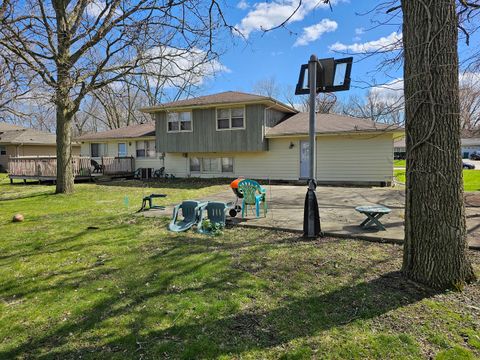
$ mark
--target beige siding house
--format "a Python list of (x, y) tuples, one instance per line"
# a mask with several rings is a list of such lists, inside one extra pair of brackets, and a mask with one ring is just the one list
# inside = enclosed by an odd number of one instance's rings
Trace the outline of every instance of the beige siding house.
[(81, 145), (81, 156), (88, 156), (100, 161), (102, 156), (115, 157), (133, 157), (135, 160), (135, 168), (141, 168), (158, 169), (163, 166), (163, 156), (155, 150), (155, 123), (146, 123), (144, 124), (133, 125), (117, 129), (94, 133), (85, 134), (76, 138)]
[[(56, 138), (55, 134), (40, 131), (2, 122), (0, 122), (0, 167), (5, 170), (8, 170), (8, 161), (10, 157), (27, 156), (56, 156)], [(80, 145), (75, 142), (72, 146), (73, 155), (79, 155), (80, 151)]]
[[(147, 113), (153, 114), (156, 124), (156, 150), (164, 155), (164, 165), (167, 172), (180, 177), (235, 177), (242, 176), (255, 179), (286, 180), (294, 181), (308, 178), (308, 113), (302, 113), (272, 98), (250, 94), (230, 91), (141, 109)], [(322, 184), (390, 184), (393, 176), (393, 141), (403, 135), (403, 130), (367, 120), (332, 114), (317, 114), (316, 122), (317, 142), (317, 179)]]

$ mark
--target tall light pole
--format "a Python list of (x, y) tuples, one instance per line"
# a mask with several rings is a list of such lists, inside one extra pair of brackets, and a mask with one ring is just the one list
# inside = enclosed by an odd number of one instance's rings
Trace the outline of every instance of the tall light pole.
[[(311, 55), (308, 64), (302, 65), (295, 93), (296, 95), (303, 94), (309, 94), (309, 174), (307, 194), (305, 199), (303, 231), (305, 237), (314, 238), (321, 235), (321, 231), (319, 209), (315, 191), (317, 186), (316, 179), (316, 114), (315, 103), (316, 95), (321, 92), (332, 92), (348, 90), (350, 86), (350, 77), (353, 58), (346, 58), (336, 60), (332, 58), (318, 60), (317, 55)], [(308, 69), (308, 84), (305, 88), (305, 73)]]

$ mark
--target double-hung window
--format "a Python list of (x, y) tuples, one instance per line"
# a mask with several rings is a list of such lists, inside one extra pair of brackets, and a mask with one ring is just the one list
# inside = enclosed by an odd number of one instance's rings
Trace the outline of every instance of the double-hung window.
[(91, 143), (90, 145), (91, 153), (91, 157), (101, 157), (106, 155), (107, 153), (107, 144), (103, 143)]
[(192, 112), (171, 112), (167, 114), (167, 132), (191, 132), (193, 128), (192, 123)]
[(6, 155), (6, 147), (4, 146), (0, 146), (0, 155)]
[(237, 107), (235, 108), (221, 108), (217, 109), (217, 130), (228, 130), (241, 129), (245, 129), (245, 107)]
[(154, 139), (149, 141), (137, 141), (136, 144), (136, 157), (141, 157), (154, 158), (156, 153), (155, 148), (155, 143)]

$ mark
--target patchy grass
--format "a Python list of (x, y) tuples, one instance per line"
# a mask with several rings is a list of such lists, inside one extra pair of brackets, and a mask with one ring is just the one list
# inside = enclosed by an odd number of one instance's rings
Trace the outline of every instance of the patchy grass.
[[(0, 358), (84, 359), (209, 358), (354, 359), (475, 358), (480, 357), (480, 284), (469, 285), (463, 293), (437, 293), (403, 279), (397, 271), (400, 267), (402, 250), (399, 246), (348, 240), (323, 239), (319, 241), (304, 241), (293, 234), (241, 228), (226, 229), (221, 237), (209, 237), (193, 233), (175, 234), (166, 231), (167, 218), (147, 218), (133, 214), (140, 202), (140, 196), (154, 192), (127, 181), (122, 187), (77, 183), (75, 195), (54, 195), (52, 186), (25, 185), (9, 185), (3, 181), (0, 186)], [(162, 182), (160, 190), (170, 196), (164, 202), (176, 202), (182, 199), (203, 197), (225, 187), (203, 183), (176, 182)], [(21, 211), (27, 219), (22, 223), (10, 223), (11, 215)], [(480, 255), (471, 251), (476, 270), (480, 272)]]
[[(464, 191), (480, 191), (480, 170), (463, 170), (464, 184)], [(406, 179), (406, 171), (398, 169), (394, 171), (394, 175), (397, 181), (402, 182), (400, 183), (405, 183)]]

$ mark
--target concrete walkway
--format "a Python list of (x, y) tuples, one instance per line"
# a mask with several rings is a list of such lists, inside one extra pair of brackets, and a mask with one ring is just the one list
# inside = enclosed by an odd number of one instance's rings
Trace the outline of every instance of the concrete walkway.
[[(362, 188), (340, 187), (317, 187), (317, 198), (319, 204), (322, 230), (328, 235), (350, 238), (360, 238), (379, 241), (402, 242), (404, 238), (404, 206), (405, 200), (404, 191), (392, 188)], [(303, 232), (303, 209), (306, 190), (306, 186), (278, 185), (266, 186), (269, 211), (267, 217), (255, 218), (251, 213), (244, 219), (240, 219), (240, 213), (232, 222), (241, 226), (259, 227), (292, 231)], [(480, 194), (467, 192), (466, 199), (467, 226), (470, 246), (480, 249)], [(392, 212), (381, 219), (387, 231), (381, 231), (360, 228), (359, 225), (366, 217), (356, 212), (354, 208), (361, 205), (373, 205), (378, 204), (391, 208)], [(214, 200), (226, 202), (234, 201), (235, 197), (232, 191), (226, 187), (225, 191), (200, 200)], [(147, 211), (144, 216), (170, 215), (172, 208), (168, 206), (165, 211)]]

